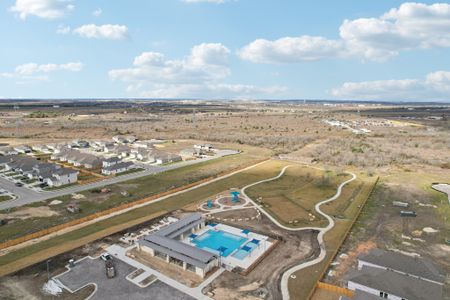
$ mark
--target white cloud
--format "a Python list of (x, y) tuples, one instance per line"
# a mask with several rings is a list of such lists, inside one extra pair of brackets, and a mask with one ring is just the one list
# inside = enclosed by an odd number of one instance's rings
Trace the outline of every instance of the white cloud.
[(74, 5), (71, 4), (72, 0), (16, 0), (15, 5), (10, 8), (10, 11), (16, 14), (20, 19), (25, 19), (29, 16), (34, 16), (45, 19), (55, 19), (64, 17), (68, 12), (74, 9)]
[(115, 25), (111, 24), (99, 25), (91, 24), (87, 24), (73, 30), (73, 33), (80, 35), (81, 37), (88, 38), (105, 39), (118, 40), (126, 38), (128, 34), (128, 30), (127, 26), (123, 25)]
[(206, 97), (219, 98), (223, 97), (268, 94), (284, 91), (283, 87), (259, 87), (251, 85), (231, 84), (222, 83), (231, 73), (228, 64), (229, 49), (223, 45), (218, 43), (203, 43), (192, 48), (190, 54), (186, 57), (182, 59), (167, 59), (162, 53), (156, 52), (145, 52), (135, 58), (133, 62), (133, 67), (129, 68), (110, 70), (109, 75), (112, 80), (119, 80), (128, 84), (127, 91), (134, 94), (145, 97), (153, 97), (157, 98), (164, 97), (172, 98), (179, 97)]
[(101, 8), (98, 8), (92, 12), (92, 15), (96, 17), (100, 16), (102, 13), (103, 12)]
[(78, 72), (82, 70), (83, 66), (82, 62), (71, 62), (63, 64), (54, 64), (52, 63), (48, 64), (44, 64), (28, 63), (17, 66), (14, 70), (14, 72), (0, 73), (2, 77), (10, 78), (23, 79), (28, 79), (43, 80), (47, 79), (47, 74), (51, 72), (59, 71), (63, 71)]
[(258, 39), (243, 48), (239, 54), (242, 59), (257, 63), (287, 63), (303, 61), (310, 61), (317, 60), (329, 57), (338, 56), (343, 53), (344, 45), (342, 41), (336, 40), (328, 40), (322, 37), (306, 36), (299, 37), (287, 37), (272, 41), (262, 39)]
[(436, 47), (450, 47), (450, 4), (440, 3), (429, 5), (418, 3), (404, 3), (398, 8), (394, 8), (377, 18), (361, 18), (353, 20), (344, 20), (339, 29), (339, 39), (335, 40), (317, 36), (287, 37), (272, 41), (259, 39), (244, 47), (239, 53), (242, 58), (253, 62), (268, 63), (282, 63), (315, 60), (325, 58), (348, 57), (355, 57), (363, 59), (383, 61), (397, 55), (401, 52), (418, 49), (424, 49)]
[(155, 83), (171, 83), (186, 84), (201, 81), (210, 81), (224, 78), (229, 75), (230, 71), (226, 64), (227, 59), (230, 51), (224, 46), (220, 44), (200, 44), (192, 48), (189, 56), (183, 59), (174, 60), (166, 59), (163, 54), (156, 52), (145, 52), (135, 58), (133, 64), (134, 68), (112, 70), (108, 73), (112, 79), (117, 79), (128, 82), (149, 80)]
[(61, 24), (62, 25), (58, 25), (56, 32), (58, 34), (65, 35), (69, 34), (71, 30), (70, 26), (66, 26)]
[(410, 79), (388, 80), (367, 81), (359, 82), (346, 82), (340, 87), (331, 90), (331, 95), (337, 98), (344, 99), (377, 100), (450, 100), (450, 72), (446, 71), (439, 71), (427, 74), (426, 79)]

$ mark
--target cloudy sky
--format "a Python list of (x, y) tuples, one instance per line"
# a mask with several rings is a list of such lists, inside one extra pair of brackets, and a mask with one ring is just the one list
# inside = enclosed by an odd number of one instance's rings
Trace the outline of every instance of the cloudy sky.
[(73, 98), (102, 97), (195, 98), (332, 99), (450, 101), (450, 3), (423, 2), (419, 3), (384, 0), (301, 1), (295, 0), (5, 0), (0, 2), (0, 36), (2, 40), (0, 64), (0, 98)]

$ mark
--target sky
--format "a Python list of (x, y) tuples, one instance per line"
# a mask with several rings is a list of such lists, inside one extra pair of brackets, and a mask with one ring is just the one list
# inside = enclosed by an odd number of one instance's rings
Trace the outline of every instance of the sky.
[(288, 0), (2, 0), (0, 4), (0, 98), (190, 98), (213, 99), (294, 99), (436, 101), (450, 101), (450, 3), (426, 1), (420, 2), (407, 2), (391, 0), (318, 0), (312, 1)]

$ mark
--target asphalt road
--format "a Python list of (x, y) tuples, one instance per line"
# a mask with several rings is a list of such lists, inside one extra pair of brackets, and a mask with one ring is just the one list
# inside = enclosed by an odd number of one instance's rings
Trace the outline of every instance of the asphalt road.
[(208, 157), (201, 159), (180, 162), (173, 164), (157, 166), (146, 166), (146, 170), (106, 179), (88, 184), (73, 186), (52, 191), (45, 191), (39, 192), (23, 187), (18, 187), (12, 182), (3, 178), (0, 178), (0, 187), (16, 195), (17, 199), (5, 201), (0, 202), (0, 210), (12, 208), (24, 205), (74, 193), (78, 193), (89, 189), (100, 188), (105, 186), (130, 180), (145, 176), (157, 174), (166, 171), (179, 168), (186, 166), (191, 165), (229, 155), (237, 154), (239, 152), (232, 150), (218, 150), (215, 156)]

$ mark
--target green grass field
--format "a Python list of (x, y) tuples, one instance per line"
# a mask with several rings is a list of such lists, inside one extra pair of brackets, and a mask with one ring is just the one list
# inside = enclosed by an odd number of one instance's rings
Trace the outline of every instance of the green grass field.
[(279, 221), (285, 225), (294, 227), (311, 226), (319, 226), (326, 225), (325, 220), (314, 209), (315, 204), (334, 195), (339, 184), (350, 178), (350, 176), (329, 171), (324, 171), (304, 166), (291, 163), (292, 167), (288, 168), (283, 176), (276, 180), (254, 186), (248, 190), (248, 195), (254, 199), (260, 199), (260, 203)]

